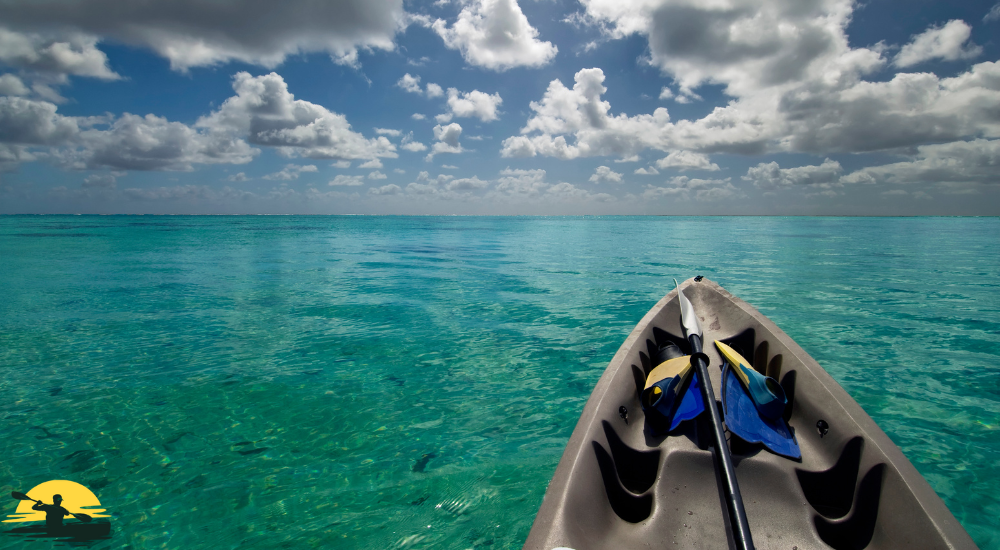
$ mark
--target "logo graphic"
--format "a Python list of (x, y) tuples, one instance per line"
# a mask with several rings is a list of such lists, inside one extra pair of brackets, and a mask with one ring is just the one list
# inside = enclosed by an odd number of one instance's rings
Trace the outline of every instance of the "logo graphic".
[(14, 513), (7, 516), (2, 523), (27, 523), (28, 525), (14, 528), (5, 532), (7, 535), (31, 538), (56, 538), (80, 542), (110, 539), (111, 529), (110, 516), (102, 514), (105, 510), (96, 496), (84, 486), (76, 482), (65, 480), (51, 480), (38, 485), (26, 493), (12, 491), (11, 497), (20, 501)]

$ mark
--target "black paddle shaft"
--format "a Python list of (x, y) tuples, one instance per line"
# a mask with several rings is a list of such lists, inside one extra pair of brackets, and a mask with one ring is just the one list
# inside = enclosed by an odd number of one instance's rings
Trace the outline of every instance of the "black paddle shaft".
[(716, 459), (720, 472), (735, 545), (738, 550), (755, 550), (728, 445), (725, 436), (714, 393), (709, 376), (706, 359), (702, 351), (702, 341), (700, 336), (695, 333), (688, 336), (692, 354), (692, 362), (699, 377), (701, 393), (711, 420)]

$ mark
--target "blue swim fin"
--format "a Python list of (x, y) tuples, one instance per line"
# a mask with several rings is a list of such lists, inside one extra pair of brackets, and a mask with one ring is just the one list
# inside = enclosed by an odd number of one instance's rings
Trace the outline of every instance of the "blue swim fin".
[(697, 372), (695, 370), (692, 374), (690, 382), (675, 412), (671, 421), (670, 431), (674, 430), (682, 421), (689, 420), (695, 418), (705, 410), (704, 402), (701, 394)]
[(782, 416), (772, 419), (763, 416), (729, 364), (725, 364), (722, 375), (723, 394), (722, 399), (725, 423), (731, 433), (750, 443), (761, 443), (777, 454), (796, 459), (801, 458), (801, 453), (796, 439)]
[(777, 381), (754, 370), (744, 358), (731, 347), (716, 339), (715, 344), (720, 353), (747, 390), (757, 409), (765, 417), (773, 420), (782, 416), (787, 403), (787, 399), (783, 389)]
[(656, 414), (669, 422), (670, 426), (668, 431), (675, 429), (682, 421), (694, 418), (705, 409), (698, 385), (698, 377), (690, 361), (690, 356), (682, 356), (666, 360), (652, 370), (647, 378), (646, 385), (640, 396), (642, 408), (648, 414)]

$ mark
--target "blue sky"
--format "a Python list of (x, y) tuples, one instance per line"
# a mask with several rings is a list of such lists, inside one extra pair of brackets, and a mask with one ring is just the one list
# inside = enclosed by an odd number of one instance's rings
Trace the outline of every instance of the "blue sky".
[(159, 1), (124, 4), (110, 0), (11, 0), (0, 6), (0, 213), (637, 214), (924, 215), (999, 215), (1000, 204), (1000, 3), (793, 1), (782, 0), (444, 0), (424, 3), (389, 0), (285, 1)]

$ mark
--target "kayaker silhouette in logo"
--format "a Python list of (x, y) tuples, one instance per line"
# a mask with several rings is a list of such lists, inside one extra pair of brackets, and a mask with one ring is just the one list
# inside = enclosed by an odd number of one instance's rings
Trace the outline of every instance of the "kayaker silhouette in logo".
[[(20, 501), (15, 513), (9, 515), (2, 523), (20, 523), (28, 525), (1, 532), (0, 534), (34, 539), (51, 537), (78, 542), (96, 541), (110, 538), (111, 532), (110, 516), (102, 513), (106, 511), (94, 493), (81, 484), (66, 480), (52, 480), (38, 485), (26, 493), (15, 491), (10, 492), (11, 497)], [(68, 516), (72, 516), (76, 521), (63, 522)], [(44, 502), (51, 497), (52, 505)]]
[(62, 530), (64, 517), (70, 515), (70, 512), (61, 506), (62, 496), (57, 494), (52, 497), (53, 501), (53, 505), (48, 505), (39, 500), (31, 509), (44, 511), (46, 515), (46, 528), (48, 532), (54, 534)]

